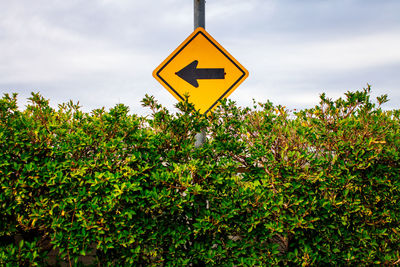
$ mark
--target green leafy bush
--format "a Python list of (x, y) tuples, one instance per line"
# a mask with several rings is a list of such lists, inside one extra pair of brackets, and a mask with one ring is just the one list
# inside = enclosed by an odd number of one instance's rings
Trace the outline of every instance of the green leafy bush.
[[(255, 103), (253, 108), (240, 108), (230, 101), (224, 101), (218, 109), (207, 117), (202, 116), (187, 102), (177, 104), (179, 111), (174, 115), (147, 95), (142, 104), (153, 111), (147, 118), (129, 114), (128, 106), (118, 105), (108, 111), (100, 109), (87, 113), (82, 112), (77, 104), (70, 102), (53, 109), (40, 94), (32, 94), (29, 105), (22, 111), (18, 109), (16, 95), (4, 95), (0, 103), (0, 263), (8, 265), (53, 265), (63, 262), (78, 266), (88, 256), (91, 264), (116, 265), (251, 265), (282, 264), (307, 265), (315, 264), (350, 265), (390, 264), (400, 263), (400, 110), (384, 111), (380, 105), (387, 101), (386, 96), (378, 97), (377, 104), (370, 101), (370, 86), (364, 90), (346, 93), (345, 98), (333, 101), (321, 94), (321, 102), (315, 108), (293, 112), (271, 103)], [(208, 135), (206, 143), (201, 148), (195, 148), (195, 134), (205, 128)]]

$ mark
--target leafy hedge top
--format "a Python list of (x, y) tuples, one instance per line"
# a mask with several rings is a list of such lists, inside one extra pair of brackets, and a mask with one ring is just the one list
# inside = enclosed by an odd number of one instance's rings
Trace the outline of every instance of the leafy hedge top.
[[(364, 90), (346, 93), (345, 98), (333, 101), (321, 94), (321, 103), (314, 108), (293, 112), (271, 103), (255, 103), (253, 108), (240, 108), (230, 101), (224, 101), (218, 109), (205, 118), (187, 102), (176, 104), (180, 111), (174, 115), (147, 95), (142, 104), (152, 110), (152, 116), (144, 117), (128, 114), (128, 107), (120, 104), (109, 110), (99, 109), (84, 114), (73, 102), (59, 105), (58, 109), (51, 108), (48, 101), (38, 94), (33, 94), (25, 111), (18, 110), (16, 95), (5, 95), (0, 101), (0, 263), (43, 265), (50, 249), (59, 249), (58, 261), (78, 263), (78, 256), (91, 254), (95, 261), (111, 264), (179, 265), (196, 264), (216, 265), (313, 264), (392, 264), (400, 262), (400, 153), (400, 110), (384, 111), (380, 105), (387, 101), (387, 96), (379, 97), (377, 105), (370, 101), (370, 86)], [(194, 135), (202, 129), (206, 129), (208, 137), (203, 147), (194, 148)], [(20, 242), (14, 245), (14, 236)]]

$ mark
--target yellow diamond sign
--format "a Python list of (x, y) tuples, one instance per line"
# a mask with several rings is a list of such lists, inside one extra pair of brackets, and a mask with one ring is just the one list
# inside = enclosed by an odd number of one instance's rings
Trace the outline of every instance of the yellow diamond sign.
[(183, 43), (154, 70), (153, 75), (174, 97), (180, 101), (184, 101), (185, 95), (189, 95), (189, 101), (193, 103), (202, 113), (206, 113), (217, 106), (219, 100), (228, 97), (248, 76), (248, 71), (234, 58), (208, 33), (202, 28), (197, 28)]

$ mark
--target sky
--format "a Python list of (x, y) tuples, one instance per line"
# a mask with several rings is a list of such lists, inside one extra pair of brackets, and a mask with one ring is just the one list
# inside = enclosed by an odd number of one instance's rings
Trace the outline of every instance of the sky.
[[(119, 103), (129, 106), (132, 113), (146, 114), (147, 110), (140, 105), (145, 94), (153, 95), (159, 102), (173, 111), (176, 99), (152, 77), (153, 70), (193, 32), (193, 0), (187, 0), (26, 0), (0, 0), (0, 93), (18, 93), (21, 109), (32, 92), (40, 92), (54, 107), (69, 100), (78, 101), (85, 112), (102, 107), (108, 109)], [(251, 105), (254, 98), (258, 102), (271, 101), (291, 109), (309, 108), (318, 104), (320, 94), (324, 92), (331, 98), (343, 97), (345, 92), (359, 90), (371, 84), (373, 98), (387, 93), (390, 101), (385, 105), (386, 109), (400, 109), (400, 1), (394, 0), (207, 0), (206, 5), (206, 30), (233, 56), (249, 71), (249, 76), (229, 97), (243, 107)]]

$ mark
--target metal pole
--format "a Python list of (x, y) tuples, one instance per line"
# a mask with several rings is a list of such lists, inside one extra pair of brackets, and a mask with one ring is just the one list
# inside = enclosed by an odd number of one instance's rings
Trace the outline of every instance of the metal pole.
[(195, 147), (197, 148), (203, 146), (204, 142), (205, 144), (206, 138), (206, 133), (205, 129), (201, 129), (201, 132), (200, 133), (196, 133), (195, 140), (196, 138), (195, 143)]
[(194, 30), (195, 30), (199, 27), (201, 27), (205, 29), (205, 0), (194, 0)]
[[(205, 0), (194, 0), (194, 30), (195, 30), (199, 27), (201, 27), (205, 29)], [(195, 139), (196, 137), (195, 146), (196, 148), (200, 147), (205, 143), (206, 139), (206, 133), (205, 129), (202, 129), (201, 132), (196, 134)]]

